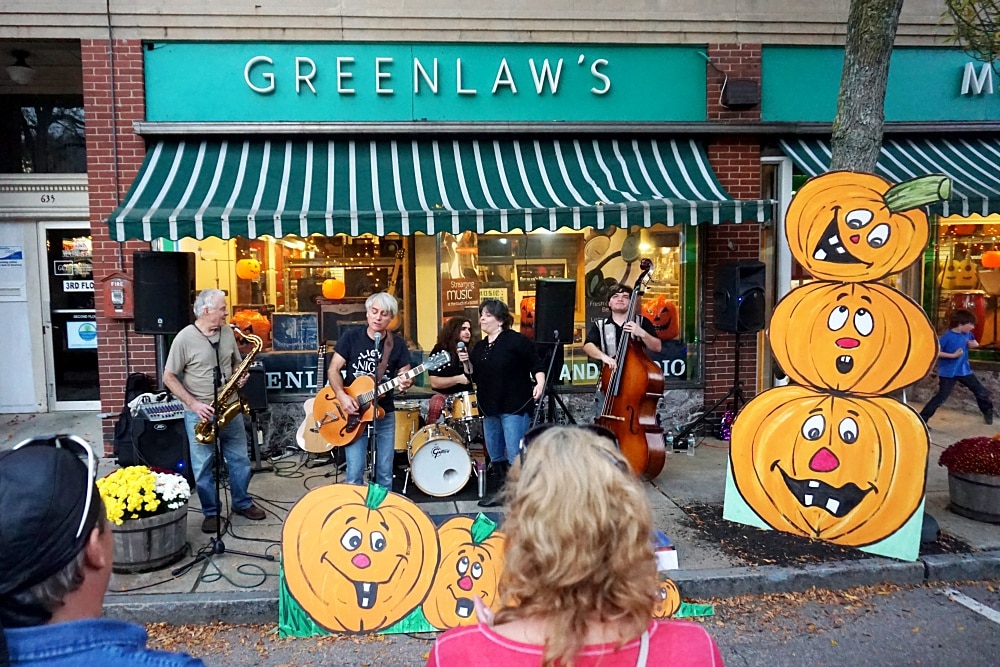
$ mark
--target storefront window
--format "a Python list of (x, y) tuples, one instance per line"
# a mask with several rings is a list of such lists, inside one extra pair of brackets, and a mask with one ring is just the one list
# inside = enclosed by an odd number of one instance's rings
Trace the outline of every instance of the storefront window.
[(86, 154), (84, 113), (82, 98), (33, 97), (8, 96), (0, 98), (0, 173), (14, 174), (29, 173), (86, 173)]
[(997, 328), (998, 299), (1000, 295), (1000, 216), (973, 216), (966, 218), (954, 216), (937, 220), (935, 240), (925, 258), (925, 308), (938, 331), (943, 331), (947, 326), (950, 315), (956, 309), (970, 310), (977, 318), (974, 334), (981, 347), (970, 352), (970, 358), (984, 360), (999, 360)]
[[(246, 239), (182, 239), (176, 249), (197, 254), (197, 289), (213, 287), (227, 291), (233, 324), (264, 339), (263, 354), (270, 398), (278, 400), (314, 393), (335, 342), (346, 327), (365, 324), (364, 300), (374, 292), (388, 291), (398, 298), (401, 310), (393, 330), (404, 337), (417, 364), (434, 345), (442, 323), (454, 314), (469, 317), (478, 333), (478, 306), (487, 297), (505, 301), (515, 319), (514, 328), (534, 339), (537, 281), (552, 278), (573, 281), (572, 342), (563, 345), (563, 360), (557, 377), (563, 387), (590, 391), (599, 378), (600, 367), (581, 351), (588, 328), (596, 318), (608, 317), (606, 303), (610, 288), (619, 283), (634, 286), (640, 275), (640, 259), (649, 258), (653, 263), (641, 308), (663, 341), (662, 352), (650, 355), (662, 366), (668, 385), (685, 385), (702, 380), (697, 309), (697, 276), (698, 236), (695, 229), (659, 225), (648, 228), (519, 233), (473, 233), (374, 237), (323, 236)], [(426, 377), (420, 377), (413, 392), (427, 391)]]

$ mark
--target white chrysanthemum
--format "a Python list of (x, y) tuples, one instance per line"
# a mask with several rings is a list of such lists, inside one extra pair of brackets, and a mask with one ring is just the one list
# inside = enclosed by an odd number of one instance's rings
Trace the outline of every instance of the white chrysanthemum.
[(170, 509), (175, 509), (186, 503), (190, 496), (191, 492), (188, 482), (181, 475), (157, 473), (156, 478), (155, 491), (160, 498), (165, 502)]

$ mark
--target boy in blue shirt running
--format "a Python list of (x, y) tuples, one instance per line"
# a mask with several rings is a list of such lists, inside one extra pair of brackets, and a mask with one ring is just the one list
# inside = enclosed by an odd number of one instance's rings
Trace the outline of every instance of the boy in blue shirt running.
[(938, 391), (919, 413), (925, 424), (950, 395), (956, 383), (961, 383), (973, 393), (986, 424), (993, 424), (993, 404), (986, 389), (972, 372), (969, 362), (968, 350), (980, 347), (972, 333), (976, 322), (975, 314), (967, 310), (955, 310), (949, 318), (949, 329), (940, 338), (938, 369), (940, 383)]

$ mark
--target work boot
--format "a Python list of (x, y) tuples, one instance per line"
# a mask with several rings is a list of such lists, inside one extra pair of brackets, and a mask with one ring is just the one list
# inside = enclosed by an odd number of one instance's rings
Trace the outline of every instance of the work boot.
[(486, 495), (477, 503), (481, 507), (495, 507), (503, 504), (502, 497), (502, 491), (507, 475), (509, 469), (509, 465), (507, 461), (496, 461), (489, 464), (486, 471)]
[(984, 421), (986, 425), (992, 425), (994, 420), (994, 417), (992, 413), (986, 413), (988, 414), (984, 414)]

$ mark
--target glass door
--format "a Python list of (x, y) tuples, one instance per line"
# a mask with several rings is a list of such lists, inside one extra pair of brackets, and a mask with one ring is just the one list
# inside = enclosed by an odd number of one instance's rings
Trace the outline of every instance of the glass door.
[(92, 260), (92, 242), (89, 228), (65, 223), (42, 223), (41, 228), (44, 262), (41, 267), (43, 292), (47, 297), (43, 302), (43, 321), (47, 330), (47, 391), (50, 408), (57, 410), (87, 410), (100, 408), (95, 299)]

